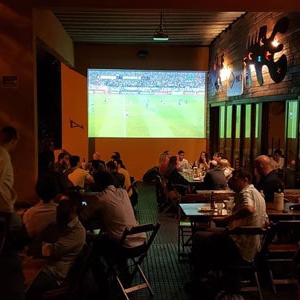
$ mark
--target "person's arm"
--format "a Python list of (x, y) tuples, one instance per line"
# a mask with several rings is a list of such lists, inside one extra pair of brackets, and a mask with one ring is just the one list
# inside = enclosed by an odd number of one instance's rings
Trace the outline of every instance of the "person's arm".
[(89, 183), (94, 183), (94, 179), (92, 175), (91, 175), (86, 171), (85, 177), (85, 181)]
[(80, 231), (76, 230), (78, 228), (74, 228), (76, 229), (70, 231), (68, 234), (62, 235), (58, 238), (58, 240), (53, 243), (43, 243), (42, 248), (42, 252), (43, 256), (50, 257), (59, 257), (69, 252), (73, 249), (81, 245), (85, 238), (84, 233), (84, 231)]
[(228, 223), (233, 221), (236, 220), (245, 218), (254, 212), (254, 207), (250, 205), (247, 205), (243, 206), (232, 214), (227, 216), (222, 217), (218, 217), (212, 218), (217, 221), (228, 222)]

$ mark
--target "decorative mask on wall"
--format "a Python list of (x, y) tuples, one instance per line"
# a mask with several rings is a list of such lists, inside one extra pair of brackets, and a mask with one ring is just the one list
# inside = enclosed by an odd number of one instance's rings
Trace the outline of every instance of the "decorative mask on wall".
[(224, 66), (224, 54), (223, 54), (219, 57), (217, 53), (214, 58), (212, 69), (209, 74), (209, 75), (211, 82), (212, 85), (216, 92), (217, 91), (218, 91), (221, 86), (222, 88), (221, 71)]
[(283, 50), (283, 44), (275, 44), (274, 42), (276, 34), (279, 33), (283, 34), (287, 31), (289, 24), (289, 19), (285, 17), (277, 21), (269, 38), (266, 37), (267, 30), (267, 26), (262, 26), (259, 31), (259, 34), (248, 38), (247, 47), (247, 56), (243, 59), (249, 76), (250, 72), (250, 65), (253, 64), (255, 68), (257, 78), (259, 85), (263, 85), (262, 68), (265, 64), (268, 68), (270, 76), (274, 82), (278, 83), (282, 81), (286, 74), (287, 70), (287, 59), (285, 54), (281, 55), (277, 61), (274, 61), (274, 54)]

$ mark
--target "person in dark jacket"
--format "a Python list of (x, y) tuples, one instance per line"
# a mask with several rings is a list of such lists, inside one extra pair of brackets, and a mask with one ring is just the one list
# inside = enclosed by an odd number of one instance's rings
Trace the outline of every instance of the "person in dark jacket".
[(205, 177), (204, 178), (204, 189), (211, 190), (220, 190), (227, 189), (228, 187), (227, 181), (223, 171), (219, 166), (217, 162), (213, 160), (212, 160), (210, 164), (210, 168), (207, 172)]

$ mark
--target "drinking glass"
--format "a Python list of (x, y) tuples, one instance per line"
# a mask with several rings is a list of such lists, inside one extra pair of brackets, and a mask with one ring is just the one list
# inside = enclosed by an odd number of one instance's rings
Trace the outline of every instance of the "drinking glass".
[(225, 204), (226, 204), (227, 214), (231, 214), (233, 206), (234, 206), (234, 199), (230, 199), (228, 200), (224, 200)]
[(215, 203), (215, 207), (217, 208), (217, 213), (218, 215), (222, 215), (222, 210), (224, 207), (224, 203), (220, 202), (216, 202), (218, 203)]

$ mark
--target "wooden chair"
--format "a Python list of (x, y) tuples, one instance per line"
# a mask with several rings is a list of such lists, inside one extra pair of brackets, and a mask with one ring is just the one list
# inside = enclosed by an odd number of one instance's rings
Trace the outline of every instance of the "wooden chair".
[[(146, 257), (153, 241), (160, 227), (160, 223), (155, 224), (149, 224), (141, 225), (134, 227), (130, 229), (125, 229), (122, 237), (120, 242), (121, 256), (128, 260), (128, 267), (130, 271), (129, 273), (131, 285), (127, 286), (125, 285), (129, 283), (124, 282), (121, 277), (122, 271), (117, 269), (115, 277), (121, 289), (123, 294), (127, 300), (129, 300), (129, 294), (136, 291), (147, 288), (152, 296), (155, 294), (146, 276), (141, 267), (143, 261)], [(145, 242), (143, 245), (131, 248), (124, 247), (124, 243), (127, 238), (132, 235), (138, 234), (141, 233), (145, 233), (147, 237)]]
[(230, 283), (231, 276), (234, 276), (234, 281), (236, 290), (232, 290), (233, 285), (232, 282), (230, 288), (232, 293), (241, 292), (251, 292), (255, 291), (258, 292), (259, 299), (263, 300), (263, 298), (258, 275), (258, 269), (257, 264), (261, 254), (261, 251), (263, 251), (265, 242), (266, 242), (267, 230), (260, 227), (248, 226), (238, 227), (228, 231), (228, 235), (244, 235), (249, 236), (259, 235), (262, 240), (262, 246), (261, 250), (257, 252), (252, 261), (247, 261), (242, 259), (228, 265), (223, 266), (220, 271), (224, 279), (227, 279)]
[(138, 180), (133, 180), (129, 187), (126, 190), (128, 194), (131, 190), (132, 191), (132, 195), (130, 196), (130, 200), (133, 207), (135, 207), (135, 206), (138, 202), (138, 188), (139, 186), (142, 182)]
[[(178, 210), (177, 214), (178, 222), (178, 240), (177, 238), (178, 243), (177, 247), (178, 259), (180, 261), (185, 261), (188, 257), (190, 253), (192, 244), (192, 226), (189, 218), (184, 215), (179, 205), (178, 206)], [(209, 198), (202, 196), (204, 195), (192, 194), (188, 194), (180, 196), (179, 203), (204, 203), (209, 202)], [(209, 223), (205, 223), (201, 224), (197, 224), (197, 229), (205, 228), (209, 227)]]
[[(178, 244), (177, 248), (178, 258), (179, 261), (185, 261), (188, 256), (189, 256), (191, 247), (192, 229), (191, 223), (189, 219), (182, 213), (181, 209), (178, 204), (178, 210), (177, 214), (178, 218)], [(230, 197), (232, 197), (236, 194), (231, 190), (198, 190), (196, 194), (189, 194), (181, 195), (178, 203), (208, 203), (208, 206), (212, 196), (213, 195), (215, 201), (220, 202)], [(198, 223), (196, 227), (197, 231), (198, 230), (204, 229), (210, 226), (210, 222), (206, 222), (204, 223)]]
[(159, 207), (159, 208), (163, 208), (164, 204), (165, 204), (167, 199), (167, 195), (166, 182), (162, 176), (158, 175), (156, 175), (156, 200)]
[(46, 300), (50, 299), (55, 300), (61, 299), (64, 300), (71, 299), (69, 300), (81, 299), (83, 298), (84, 292), (81, 287), (88, 270), (90, 266), (90, 259), (93, 246), (92, 242), (88, 244), (85, 244), (83, 248), (77, 257), (73, 265), (70, 270), (66, 279), (59, 288), (48, 291), (44, 293), (42, 299)]
[(299, 250), (300, 230), (300, 220), (282, 220), (271, 226), (272, 233), (271, 240), (268, 245), (267, 252), (267, 260), (272, 287), (274, 293), (276, 293), (276, 285), (287, 284), (298, 284), (298, 280), (297, 276), (296, 267), (294, 259)]

